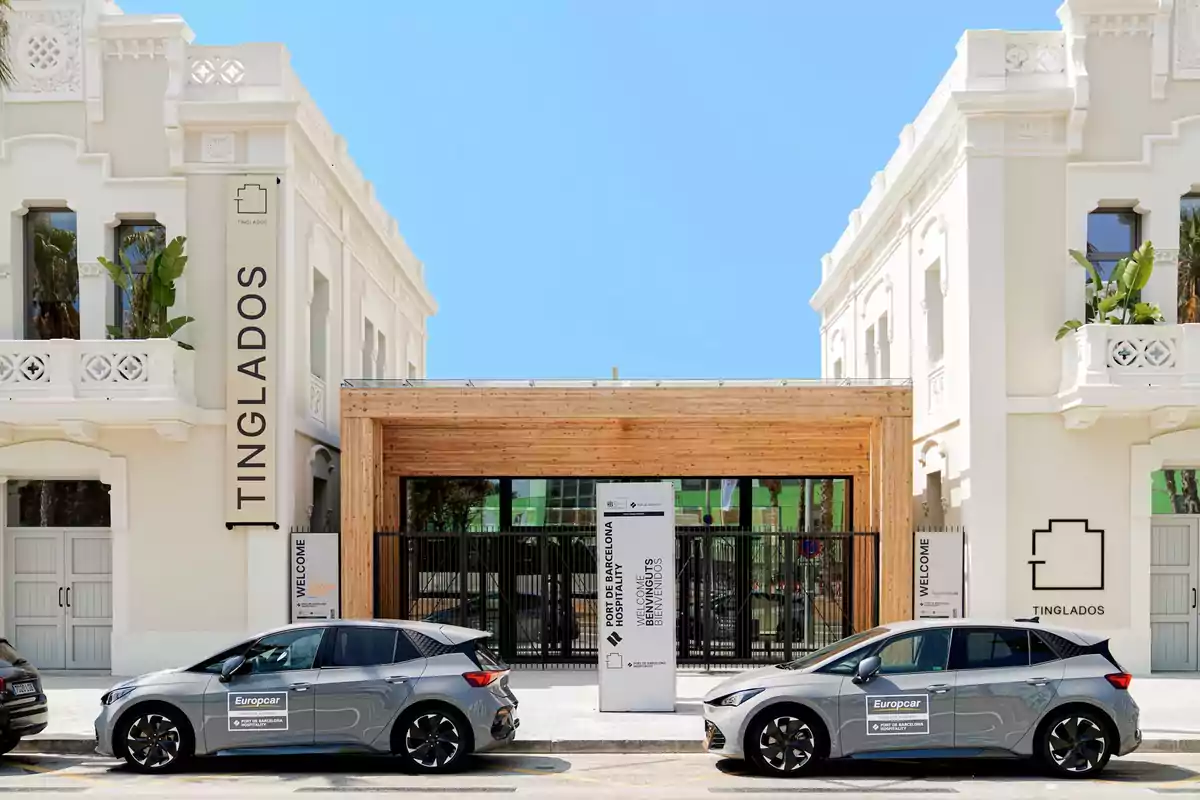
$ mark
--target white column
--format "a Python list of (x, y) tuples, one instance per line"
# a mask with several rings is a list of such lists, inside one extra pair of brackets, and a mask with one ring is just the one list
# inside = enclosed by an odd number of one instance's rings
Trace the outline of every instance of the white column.
[[(1152, 497), (1150, 475), (1162, 466), (1162, 457), (1156, 455), (1154, 446), (1149, 444), (1131, 446), (1130, 475), (1130, 517), (1128, 562), (1130, 571), (1129, 594), (1129, 635), (1119, 656), (1123, 665), (1135, 675), (1149, 675), (1151, 668), (1151, 635), (1150, 630)], [(1118, 560), (1126, 554), (1117, 553)]]
[(288, 623), (288, 593), (287, 532), (266, 527), (242, 528), (246, 539), (247, 632), (251, 634)]
[(14, 210), (7, 223), (0, 221), (0, 340), (18, 339), (22, 337), (24, 309), (20, 297), (23, 282), (24, 258), (23, 248), (25, 217), (29, 209), (21, 207)]
[(1154, 271), (1142, 294), (1142, 300), (1158, 305), (1162, 311), (1166, 324), (1175, 324), (1178, 318), (1178, 298), (1177, 294), (1178, 266), (1180, 193), (1171, 192), (1152, 199), (1154, 203), (1150, 214), (1143, 218), (1148, 221), (1143, 234), (1143, 240), (1153, 242), (1156, 252)]
[(1004, 119), (975, 119), (968, 122), (968, 158), (965, 165), (965, 222), (962, 235), (955, 238), (963, 250), (953, 259), (956, 277), (946, 308), (953, 309), (955, 323), (946, 339), (946, 370), (961, 377), (956, 399), (964, 405), (962, 440), (965, 451), (960, 457), (962, 516), (969, 540), (969, 569), (968, 616), (1008, 618), (1008, 604), (1007, 447), (1005, 251), (1005, 162), (996, 143), (1004, 140)]
[(78, 229), (77, 253), (78, 257), (80, 332), (81, 339), (101, 340), (107, 338), (108, 315), (107, 310), (107, 284), (109, 280), (103, 268), (97, 261), (98, 257), (110, 253), (111, 248), (106, 246), (109, 240), (108, 230), (100, 219), (89, 219), (91, 209), (83, 208), (76, 213)]

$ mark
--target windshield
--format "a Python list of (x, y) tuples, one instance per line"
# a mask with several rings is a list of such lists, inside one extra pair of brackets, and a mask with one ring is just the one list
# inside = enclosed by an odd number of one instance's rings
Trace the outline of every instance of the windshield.
[(22, 657), (8, 641), (0, 639), (0, 667), (17, 666), (23, 666), (28, 665), (28, 661)]
[(888, 633), (889, 629), (882, 627), (877, 627), (869, 630), (854, 634), (796, 660), (778, 665), (780, 669), (798, 670), (813, 667), (831, 657), (851, 649), (870, 640)]

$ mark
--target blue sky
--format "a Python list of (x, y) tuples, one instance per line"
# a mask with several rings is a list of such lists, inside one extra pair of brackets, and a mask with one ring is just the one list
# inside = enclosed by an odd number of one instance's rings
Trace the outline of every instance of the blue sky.
[(295, 68), (423, 262), (441, 312), (430, 322), (430, 377), (607, 377), (615, 364), (623, 377), (806, 377), (819, 375), (818, 319), (807, 303), (819, 280), (819, 257), (831, 248), (877, 172), (894, 151), (901, 127), (915, 116), (953, 58), (955, 44), (965, 28), (1053, 29), (1057, 0), (576, 0), (253, 0), (118, 0), (127, 13), (176, 12), (186, 17), (201, 45), (277, 40), (288, 45)]

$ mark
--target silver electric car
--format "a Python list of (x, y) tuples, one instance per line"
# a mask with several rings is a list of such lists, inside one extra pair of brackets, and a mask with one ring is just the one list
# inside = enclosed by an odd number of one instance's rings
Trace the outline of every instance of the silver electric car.
[(452, 626), (403, 621), (356, 622), (331, 620), (296, 624), (262, 634), (190, 667), (153, 673), (121, 683), (102, 696), (102, 709), (95, 723), (99, 753), (123, 758), (140, 772), (167, 772), (194, 756), (222, 754), (327, 753), (355, 752), (397, 755), (412, 771), (442, 773), (460, 766), (467, 755), (505, 745), (515, 738), (517, 700), (508, 687), (508, 669), (484, 644), (487, 632)]
[(1061, 777), (1088, 778), (1103, 769), (1111, 756), (1124, 756), (1140, 746), (1139, 709), (1128, 691), (1132, 678), (1114, 659), (1105, 640), (1094, 635), (1044, 626), (1035, 619), (996, 623), (962, 620), (928, 620), (890, 624), (855, 634), (799, 660), (738, 675), (715, 688), (704, 700), (706, 749), (716, 756), (748, 759), (759, 772), (776, 776), (803, 776), (824, 758), (940, 759), (958, 757), (1034, 757)]

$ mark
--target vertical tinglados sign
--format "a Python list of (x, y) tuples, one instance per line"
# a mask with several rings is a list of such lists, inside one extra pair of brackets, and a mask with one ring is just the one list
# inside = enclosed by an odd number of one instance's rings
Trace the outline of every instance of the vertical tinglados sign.
[(276, 526), (275, 466), (277, 436), (276, 417), (279, 364), (277, 356), (277, 279), (278, 177), (273, 175), (237, 175), (227, 178), (226, 266), (227, 326), (226, 376), (226, 525), (230, 528), (237, 526)]

